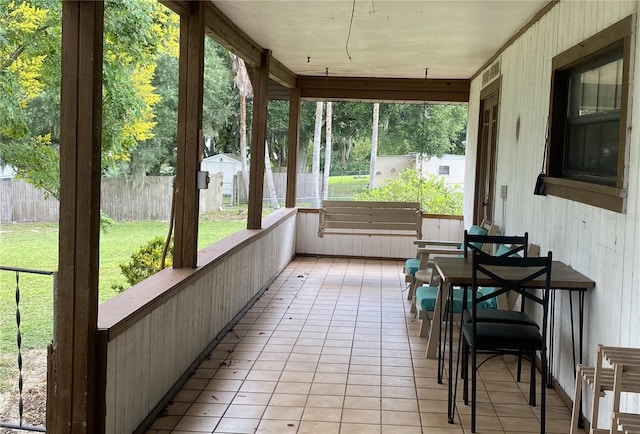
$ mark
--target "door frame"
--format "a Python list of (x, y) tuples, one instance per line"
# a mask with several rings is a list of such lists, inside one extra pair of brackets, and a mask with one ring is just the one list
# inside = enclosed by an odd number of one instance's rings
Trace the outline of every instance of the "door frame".
[[(476, 159), (473, 214), (473, 224), (479, 224), (485, 217), (483, 202), (488, 195), (489, 197), (489, 206), (493, 207), (495, 203), (495, 178), (496, 172), (497, 134), (499, 125), (500, 99), (501, 77), (498, 77), (482, 89), (480, 93), (480, 98), (478, 122), (478, 132), (476, 154)], [(497, 98), (496, 123), (495, 135), (492, 138), (491, 143), (485, 143), (483, 136), (483, 123), (484, 109), (489, 98)], [(489, 192), (485, 192), (487, 177), (489, 178)], [(488, 215), (493, 223), (493, 209), (490, 209)], [(488, 161), (485, 159), (488, 155)]]

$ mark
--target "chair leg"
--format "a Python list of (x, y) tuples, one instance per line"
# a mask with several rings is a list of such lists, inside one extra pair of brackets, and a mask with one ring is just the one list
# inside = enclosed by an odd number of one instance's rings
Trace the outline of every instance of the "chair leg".
[(474, 433), (476, 432), (476, 411), (477, 389), (477, 383), (476, 385), (477, 377), (477, 371), (476, 367), (477, 357), (475, 348), (471, 348), (471, 397), (472, 401), (471, 406), (471, 432)]
[(422, 338), (426, 338), (430, 327), (430, 321), (429, 321), (427, 313), (419, 309), (418, 313), (418, 317), (420, 321), (420, 325), (419, 336)]
[(521, 381), (522, 360), (522, 353), (520, 352), (519, 351), (518, 355), (517, 374), (516, 379), (518, 383)]
[(541, 365), (542, 369), (541, 378), (541, 406), (540, 410), (541, 418), (540, 416), (541, 424), (541, 434), (545, 434), (546, 430), (546, 385), (548, 380), (547, 377), (548, 373), (547, 368), (547, 359), (546, 350), (544, 346), (544, 340), (543, 345), (541, 352)]
[(570, 434), (578, 434), (578, 422), (580, 417), (580, 413), (582, 397), (582, 365), (578, 365), (576, 372), (575, 388), (574, 393), (572, 410), (571, 425)]
[(463, 388), (463, 401), (465, 405), (468, 405), (469, 398), (468, 395), (468, 364), (469, 352), (468, 345), (465, 338), (462, 339), (463, 346), (462, 351), (462, 367), (461, 372), (462, 370)]
[[(530, 386), (530, 393), (529, 402), (531, 406), (536, 406), (536, 378), (535, 355), (535, 351), (531, 355), (531, 363)], [(545, 387), (543, 382), (542, 388)]]

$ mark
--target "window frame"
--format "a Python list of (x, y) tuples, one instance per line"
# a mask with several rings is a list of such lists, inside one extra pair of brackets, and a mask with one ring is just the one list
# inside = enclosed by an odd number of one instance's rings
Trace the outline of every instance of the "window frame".
[[(546, 150), (548, 157), (546, 163), (545, 194), (560, 197), (622, 213), (626, 212), (626, 203), (628, 176), (626, 169), (627, 165), (630, 135), (627, 125), (631, 125), (630, 89), (630, 76), (633, 65), (633, 43), (632, 36), (635, 25), (635, 15), (631, 15), (556, 56), (552, 60), (551, 93), (549, 111), (548, 141)], [(566, 142), (565, 128), (567, 124), (569, 99), (569, 77), (580, 69), (596, 63), (604, 57), (609, 56), (621, 47), (623, 65), (621, 102), (619, 124), (617, 172), (614, 185), (591, 181), (586, 176), (582, 179), (562, 176), (565, 156)]]

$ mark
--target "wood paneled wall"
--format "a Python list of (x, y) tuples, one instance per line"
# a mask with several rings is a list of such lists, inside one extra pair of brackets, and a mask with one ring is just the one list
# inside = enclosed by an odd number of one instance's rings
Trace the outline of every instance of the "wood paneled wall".
[[(520, 233), (528, 231), (531, 242), (541, 245), (541, 252), (552, 251), (555, 259), (565, 262), (596, 281), (596, 288), (586, 295), (585, 316), (584, 362), (594, 364), (596, 344), (640, 347), (640, 314), (640, 276), (638, 272), (640, 259), (639, 205), (640, 169), (640, 135), (632, 129), (627, 168), (629, 180), (627, 212), (622, 214), (552, 196), (533, 196), (533, 190), (542, 162), (550, 97), (551, 59), (556, 55), (631, 14), (637, 13), (638, 1), (561, 1), (500, 55), (502, 85), (500, 93), (500, 104), (496, 184), (509, 186), (506, 200), (497, 197), (494, 212), (496, 222), (508, 233)], [(556, 309), (556, 355), (554, 373), (563, 389), (572, 395), (574, 377), (571, 355), (571, 330), (568, 295), (560, 295)], [(478, 109), (482, 73), (472, 82), (469, 114), (467, 167), (470, 172), (475, 165), (475, 152), (479, 113)], [(631, 89), (632, 126), (640, 121), (640, 87), (636, 86)], [(465, 218), (472, 216), (469, 206), (474, 173), (467, 173)], [(630, 398), (626, 403), (628, 411), (638, 412), (638, 402)], [(631, 74), (632, 83), (640, 75), (640, 64), (637, 60)], [(515, 133), (518, 124), (520, 129), (518, 138)], [(588, 396), (584, 403), (590, 405)]]

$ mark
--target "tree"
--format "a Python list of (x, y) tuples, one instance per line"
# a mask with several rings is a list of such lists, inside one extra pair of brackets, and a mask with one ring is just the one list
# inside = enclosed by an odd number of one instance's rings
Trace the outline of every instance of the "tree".
[(322, 190), (323, 192), (322, 197), (327, 200), (328, 196), (328, 191), (330, 171), (331, 167), (332, 145), (332, 102), (328, 101), (326, 108), (326, 120), (325, 151), (325, 159), (323, 175), (323, 186)]
[(381, 187), (367, 190), (354, 196), (354, 200), (373, 201), (397, 201), (420, 202), (422, 210), (431, 214), (462, 215), (463, 195), (460, 187), (456, 186), (449, 187), (445, 184), (443, 176), (429, 175), (422, 177), (416, 169), (405, 169), (398, 178), (387, 179)]
[[(16, 169), (19, 176), (59, 197), (59, 147), (61, 12), (61, 2), (49, 0), (15, 2), (7, 0), (0, 0), (0, 154), (0, 158)], [(103, 168), (117, 168), (119, 162), (128, 161), (138, 143), (151, 137), (154, 124), (153, 106), (159, 99), (151, 83), (155, 70), (156, 57), (161, 54), (178, 50), (178, 17), (154, 0), (138, 0), (126, 2), (107, 0), (105, 6), (103, 87), (103, 122), (102, 157)]]
[(246, 98), (252, 95), (252, 87), (244, 61), (233, 53), (229, 53), (231, 57), (234, 70), (236, 74), (234, 80), (234, 84), (238, 89), (240, 96), (240, 147), (241, 167), (245, 190), (246, 198), (249, 194), (249, 181), (247, 157), (247, 140), (246, 127), (247, 123), (246, 118), (247, 109), (246, 104)]
[(313, 189), (312, 208), (320, 208), (320, 154), (321, 132), (322, 122), (323, 102), (316, 102), (315, 128), (313, 142), (312, 165)]
[(379, 111), (380, 105), (379, 103), (374, 103), (373, 108), (372, 135), (371, 151), (370, 162), (370, 171), (369, 186), (371, 189), (374, 185), (375, 176), (376, 172), (376, 162), (378, 142)]
[(379, 150), (381, 155), (401, 155), (413, 153), (425, 154), (429, 156), (441, 156), (447, 153), (459, 152), (465, 147), (459, 142), (466, 128), (467, 107), (463, 105), (401, 104), (383, 104), (381, 108), (382, 129), (379, 139)]

